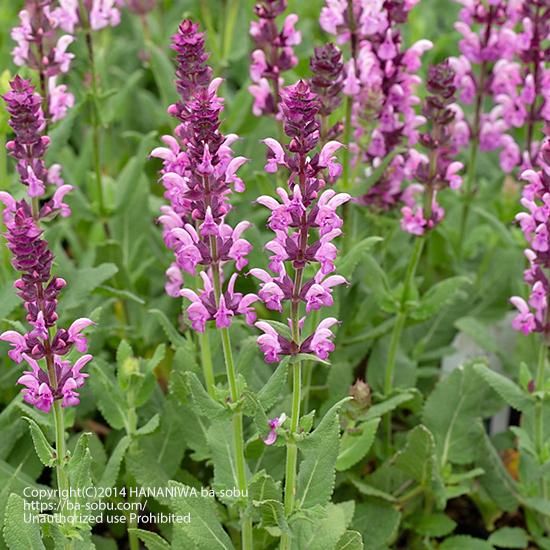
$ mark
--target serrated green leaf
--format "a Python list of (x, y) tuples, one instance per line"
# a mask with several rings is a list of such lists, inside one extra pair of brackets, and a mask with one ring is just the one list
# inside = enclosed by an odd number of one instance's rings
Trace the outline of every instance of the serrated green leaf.
[[(192, 521), (188, 524), (182, 523), (176, 523), (173, 527), (174, 531), (182, 530), (196, 546), (198, 550), (214, 550), (218, 549), (231, 550), (234, 548), (229, 537), (222, 527), (216, 512), (215, 504), (213, 498), (207, 496), (203, 496), (199, 493), (197, 496), (180, 494), (182, 495), (170, 499), (170, 507), (173, 512), (182, 516), (191, 512)], [(185, 490), (185, 485), (174, 481), (168, 481), (168, 487), (173, 488), (180, 488), (180, 492)]]
[(503, 510), (511, 512), (517, 508), (518, 504), (516, 482), (509, 474), (504, 465), (501, 458), (491, 442), (481, 422), (477, 421), (475, 424), (475, 437), (472, 433), (472, 440), (476, 447), (476, 464), (484, 470), (484, 474), (477, 478), (480, 484), (499, 507)]
[(340, 408), (350, 398), (346, 398), (337, 403), (328, 411), (314, 431), (298, 444), (304, 458), (300, 464), (297, 485), (297, 499), (300, 508), (310, 508), (316, 505), (323, 505), (328, 502), (333, 491), (335, 478), (335, 468), (338, 455), (339, 437), (339, 431), (338, 412)]
[(56, 454), (55, 449), (50, 444), (47, 438), (38, 424), (31, 418), (24, 416), (23, 418), (29, 425), (30, 430), (35, 450), (40, 460), (45, 466), (51, 467), (55, 464)]
[(457, 276), (448, 278), (434, 285), (421, 299), (417, 307), (413, 309), (410, 313), (411, 318), (418, 320), (424, 320), (432, 317), (445, 306), (450, 304), (459, 298), (463, 287), (471, 282), (469, 278), (464, 276)]
[(67, 472), (70, 479), (70, 488), (83, 489), (92, 485), (91, 476), (91, 465), (92, 459), (89, 447), (89, 440), (91, 433), (85, 432), (81, 434), (78, 440), (73, 454), (67, 466)]
[(502, 548), (513, 548), (524, 549), (528, 547), (529, 541), (528, 536), (524, 529), (516, 527), (504, 527), (499, 529), (490, 535), (488, 542), (495, 546)]
[(258, 509), (262, 518), (261, 523), (262, 527), (269, 531), (270, 533), (274, 533), (273, 529), (274, 527), (278, 529), (277, 535), (280, 532), (289, 532), (289, 527), (286, 518), (283, 505), (279, 500), (269, 499), (265, 499), (260, 501), (253, 501), (254, 507)]
[(127, 532), (134, 534), (144, 543), (147, 550), (170, 550), (171, 546), (159, 535), (153, 532), (135, 528), (130, 528)]
[(249, 484), (249, 490), (250, 498), (255, 501), (272, 500), (282, 501), (282, 495), (281, 482), (277, 482), (263, 470), (254, 475)]
[(334, 550), (363, 550), (364, 546), (361, 534), (357, 531), (348, 530), (342, 536), (339, 540)]
[(5, 515), (4, 533), (4, 538), (10, 550), (41, 550), (45, 548), (41, 538), (40, 524), (31, 522), (25, 521), (25, 516), (29, 514), (35, 516), (34, 512), (25, 510), (25, 500), (13, 492), (8, 499)]
[(378, 403), (370, 408), (367, 413), (365, 417), (366, 420), (369, 420), (380, 417), (391, 411), (395, 409), (399, 406), (415, 398), (414, 394), (406, 392), (402, 392), (389, 398), (382, 402)]
[(225, 417), (227, 418), (230, 414), (228, 410), (222, 405), (211, 397), (206, 391), (195, 373), (187, 372), (184, 375), (188, 389), (188, 393), (191, 398), (191, 401), (197, 413), (210, 419)]
[(267, 382), (264, 386), (258, 393), (257, 397), (264, 410), (268, 410), (279, 400), (284, 396), (284, 392), (287, 384), (287, 377), (289, 360), (286, 356), (280, 363)]
[(445, 465), (448, 461), (458, 464), (472, 463), (477, 451), (475, 440), (472, 436), (476, 429), (475, 421), (481, 414), (481, 406), (485, 399), (486, 388), (481, 385), (477, 376), (470, 365), (456, 369), (439, 382), (426, 401), (423, 412), (423, 423), (433, 435), (436, 443), (436, 449), (441, 465)]
[(340, 440), (340, 445), (336, 468), (337, 471), (343, 471), (349, 469), (363, 458), (368, 452), (373, 444), (377, 429), (381, 419), (375, 418), (359, 425), (358, 429), (362, 430), (360, 434), (352, 433), (345, 433)]
[(130, 436), (123, 436), (118, 443), (109, 458), (99, 482), (98, 486), (104, 488), (112, 488), (116, 483), (120, 469), (121, 464), (129, 445), (130, 445), (131, 440)]
[(510, 379), (492, 370), (484, 364), (476, 364), (473, 368), (478, 375), (492, 388), (493, 388), (506, 403), (515, 409), (524, 412), (535, 403), (533, 398), (525, 392)]
[(360, 503), (356, 507), (352, 528), (362, 533), (365, 550), (378, 550), (389, 547), (397, 535), (401, 519), (401, 513), (390, 504), (379, 499), (369, 498), (366, 502)]
[(164, 312), (158, 309), (152, 309), (148, 311), (159, 319), (158, 320), (166, 335), (174, 348), (183, 347), (187, 347), (187, 342), (185, 338), (178, 332), (171, 321), (167, 317)]
[(109, 367), (105, 362), (96, 359), (90, 368), (90, 384), (95, 395), (97, 405), (101, 413), (110, 426), (115, 429), (121, 429), (127, 426), (127, 405), (125, 397), (113, 377), (107, 374)]
[(154, 432), (159, 426), (160, 422), (160, 418), (159, 414), (155, 414), (148, 422), (136, 431), (136, 434), (141, 436), (150, 434)]

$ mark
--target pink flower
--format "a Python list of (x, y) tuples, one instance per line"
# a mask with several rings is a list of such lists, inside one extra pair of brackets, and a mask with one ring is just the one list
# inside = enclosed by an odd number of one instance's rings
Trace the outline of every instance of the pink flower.
[(93, 30), (99, 30), (108, 26), (117, 26), (120, 22), (120, 12), (115, 6), (115, 0), (93, 0), (92, 8), (89, 15), (90, 25)]
[(79, 394), (74, 390), (77, 388), (77, 384), (73, 378), (68, 378), (63, 385), (61, 389), (62, 399), (62, 407), (69, 407), (78, 405), (80, 403)]
[(65, 117), (68, 110), (73, 107), (75, 102), (74, 95), (67, 91), (67, 86), (63, 84), (59, 85), (56, 85), (56, 77), (52, 77), (48, 80), (49, 94), (49, 109), (52, 121), (55, 122), (60, 120)]
[(267, 163), (264, 168), (266, 172), (270, 173), (274, 173), (278, 170), (278, 165), (285, 165), (284, 151), (280, 143), (276, 140), (272, 138), (267, 138), (263, 140), (269, 149)]
[(54, 61), (59, 65), (59, 69), (63, 74), (69, 71), (71, 60), (75, 57), (74, 54), (66, 52), (69, 45), (74, 41), (74, 37), (70, 35), (62, 35), (58, 40), (56, 46), (54, 50)]
[(258, 49), (258, 50), (253, 51), (251, 55), (250, 74), (252, 81), (258, 83), (263, 77), (268, 67), (264, 51)]
[(165, 290), (168, 295), (175, 298), (180, 297), (180, 293), (183, 282), (183, 279), (180, 268), (174, 262), (166, 271), (166, 279)]
[(320, 237), (320, 246), (315, 254), (315, 258), (321, 265), (321, 271), (323, 274), (327, 274), (335, 270), (334, 262), (337, 256), (337, 248), (330, 241), (343, 233), (338, 229), (334, 229)]
[(279, 341), (278, 333), (266, 322), (260, 321), (255, 323), (256, 327), (264, 332), (264, 334), (258, 337), (257, 341), (267, 363), (272, 363), (280, 361), (279, 353), (282, 351)]
[(69, 342), (73, 343), (76, 349), (81, 353), (85, 353), (87, 350), (87, 340), (85, 336), (80, 333), (89, 326), (96, 324), (88, 318), (80, 318), (72, 323), (68, 330)]
[(280, 417), (276, 417), (272, 419), (268, 420), (268, 425), (270, 429), (268, 436), (264, 440), (265, 445), (270, 445), (274, 444), (277, 438), (277, 429), (285, 422), (286, 418), (286, 414), (282, 413)]
[(48, 338), (48, 330), (45, 324), (44, 315), (42, 311), (39, 311), (36, 317), (36, 321), (31, 321), (31, 325), (34, 327), (30, 333), (30, 337), (39, 338), (44, 340)]
[(514, 329), (522, 332), (525, 334), (529, 334), (535, 330), (536, 326), (534, 315), (530, 312), (527, 303), (520, 297), (515, 296), (510, 298), (510, 302), (518, 309), (519, 313), (513, 320), (512, 325)]
[[(192, 328), (197, 331), (201, 333), (205, 331), (206, 321), (210, 319), (210, 315), (208, 311), (200, 301), (194, 301), (187, 309), (187, 313), (190, 320)], [(184, 291), (182, 289), (182, 296)]]
[(337, 319), (330, 317), (321, 321), (314, 333), (309, 346), (314, 354), (322, 360), (326, 360), (331, 352), (334, 350), (334, 345), (331, 339), (335, 336), (329, 328), (338, 323)]
[[(310, 286), (305, 295), (306, 303), (306, 312), (308, 313), (313, 310), (318, 310), (324, 307), (328, 307), (333, 306), (332, 287), (348, 283), (344, 277), (337, 275), (333, 275), (320, 282), (316, 282)], [(321, 275), (320, 279), (322, 278), (322, 274), (318, 274)]]
[(8, 352), (8, 356), (15, 362), (19, 364), (23, 360), (23, 355), (27, 350), (27, 345), (24, 336), (13, 330), (3, 332), (0, 336), (0, 340), (10, 343), (12, 347)]
[(252, 109), (255, 116), (261, 116), (264, 112), (269, 110), (269, 105), (272, 98), (271, 91), (268, 80), (265, 78), (261, 78), (258, 82), (249, 86), (248, 89), (254, 99), (254, 101)]
[(328, 168), (329, 176), (329, 181), (334, 181), (342, 174), (342, 166), (336, 162), (336, 157), (332, 154), (344, 145), (336, 141), (329, 141), (322, 149), (319, 156), (319, 167)]
[(234, 315), (233, 311), (226, 307), (225, 299), (223, 295), (221, 295), (220, 298), (218, 309), (214, 316), (216, 323), (216, 328), (228, 328), (231, 324), (231, 319)]
[(299, 17), (295, 14), (290, 14), (286, 16), (282, 29), (281, 33), (282, 39), (285, 43), (286, 46), (293, 46), (301, 44), (301, 33), (295, 29), (295, 25), (298, 21)]
[(461, 187), (462, 181), (462, 177), (456, 173), (463, 168), (463, 163), (454, 161), (456, 162), (451, 162), (447, 168), (445, 178), (449, 183), (450, 188), (455, 190)]
[(342, 91), (345, 95), (352, 96), (357, 95), (360, 91), (360, 82), (357, 77), (356, 72), (355, 59), (350, 59), (346, 65), (346, 74)]
[(39, 383), (37, 379), (31, 374), (25, 374), (18, 379), (17, 383), (26, 387), (21, 391), (25, 401), (46, 413), (50, 411), (54, 400), (51, 390), (47, 383)]
[(538, 314), (542, 316), (542, 312), (547, 308), (547, 293), (542, 282), (539, 280), (534, 283), (531, 294), (529, 298), (529, 305), (535, 309)]
[(71, 209), (63, 200), (66, 194), (73, 190), (73, 186), (69, 185), (63, 185), (57, 188), (52, 198), (53, 204), (53, 209), (59, 209), (60, 213), (62, 217), (67, 217), (71, 215)]

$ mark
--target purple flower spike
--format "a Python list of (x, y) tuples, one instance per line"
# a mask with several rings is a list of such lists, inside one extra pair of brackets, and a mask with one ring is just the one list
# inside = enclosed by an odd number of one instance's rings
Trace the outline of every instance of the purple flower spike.
[[(235, 290), (236, 275), (232, 276), (224, 289), (223, 266), (233, 261), (238, 272), (248, 264), (247, 256), (253, 248), (242, 235), (251, 224), (243, 220), (233, 228), (225, 220), (231, 209), (230, 193), (244, 191), (244, 184), (236, 172), (248, 160), (243, 157), (234, 157), (231, 145), (238, 137), (234, 135), (224, 136), (220, 131), (220, 116), (223, 109), (223, 99), (216, 94), (222, 79), (211, 80), (212, 70), (206, 63), (208, 56), (204, 49), (204, 36), (195, 24), (186, 19), (172, 38), (172, 48), (177, 54), (176, 85), (181, 98), (179, 102), (169, 107), (168, 112), (180, 122), (173, 136), (163, 136), (166, 147), (157, 147), (150, 155), (162, 159), (161, 180), (166, 190), (165, 197), (171, 205), (163, 207), (159, 220), (163, 226), (165, 244), (174, 252), (175, 261), (167, 271), (166, 291), (172, 297), (182, 296), (191, 302), (186, 311), (193, 330), (204, 332), (208, 321), (215, 321), (217, 328), (228, 328), (236, 315), (244, 315), (247, 322), (251, 324), (255, 321), (255, 314), (251, 306), (258, 298), (254, 294), (244, 295)], [(203, 289), (181, 289), (183, 282), (182, 271), (195, 275), (200, 273)]]
[[(12, 346), (7, 355), (16, 363), (27, 362), (32, 369), (19, 378), (18, 383), (24, 386), (22, 393), (26, 402), (45, 412), (49, 412), (55, 400), (61, 400), (63, 406), (72, 406), (78, 403), (77, 389), (82, 386), (87, 375), (80, 372), (81, 368), (92, 359), (92, 355), (84, 355), (73, 365), (63, 358), (74, 348), (81, 353), (87, 352), (87, 341), (81, 332), (94, 322), (85, 318), (75, 321), (67, 330), (56, 327), (58, 316), (57, 311), (58, 295), (66, 285), (65, 280), (52, 275), (51, 270), (54, 258), (49, 248), (39, 224), (41, 218), (55, 214), (70, 215), (70, 208), (62, 201), (72, 187), (63, 183), (59, 175), (60, 167), (56, 164), (47, 172), (43, 160), (49, 140), (42, 132), (45, 125), (41, 107), (41, 100), (28, 81), (16, 77), (11, 83), (11, 89), (4, 97), (10, 117), (9, 123), (15, 133), (15, 138), (7, 144), (8, 151), (16, 160), (21, 182), (27, 187), (27, 194), (32, 199), (45, 193), (47, 183), (59, 185), (50, 200), (45, 201), (41, 208), (32, 208), (25, 199), (17, 201), (6, 192), (0, 192), (0, 200), (5, 206), (3, 217), (6, 229), (5, 238), (12, 257), (12, 266), (22, 274), (14, 284), (17, 294), (23, 301), (30, 330), (24, 335), (12, 330), (0, 334), (0, 340), (7, 342)], [(38, 364), (42, 359), (45, 364), (45, 370)], [(32, 174), (33, 182), (28, 179)]]
[(530, 169), (523, 172), (521, 178), (527, 182), (523, 189), (521, 203), (526, 210), (516, 215), (516, 219), (522, 230), (528, 246), (524, 253), (530, 265), (524, 273), (524, 280), (531, 288), (530, 296), (527, 301), (520, 297), (514, 296), (509, 300), (516, 308), (518, 312), (512, 323), (513, 328), (526, 334), (533, 332), (540, 332), (548, 336), (550, 329), (548, 322), (548, 298), (550, 283), (546, 274), (550, 264), (550, 123), (546, 122), (545, 131), (546, 137), (541, 146), (538, 158), (540, 169), (537, 171)]
[(276, 18), (284, 12), (287, 6), (287, 0), (261, 0), (255, 7), (255, 12), (259, 20), (251, 22), (250, 33), (257, 49), (252, 52), (251, 57), (250, 75), (253, 83), (248, 89), (254, 98), (253, 113), (257, 116), (274, 114), (279, 116), (280, 89), (285, 84), (281, 74), (294, 67), (298, 62), (292, 47), (301, 43), (301, 34), (295, 27), (299, 17), (295, 14), (290, 14), (286, 16), (281, 30), (277, 27)]
[[(334, 271), (337, 249), (332, 241), (341, 234), (342, 220), (336, 212), (338, 207), (351, 199), (349, 194), (336, 192), (326, 186), (337, 178), (341, 170), (334, 153), (342, 146), (338, 141), (330, 141), (316, 152), (320, 145), (319, 120), (321, 105), (319, 98), (303, 80), (282, 90), (281, 111), (283, 115), (283, 128), (290, 141), (284, 146), (270, 137), (263, 141), (268, 148), (266, 171), (272, 173), (281, 167), (288, 171), (288, 189), (277, 188), (278, 199), (268, 196), (260, 196), (256, 201), (270, 210), (268, 226), (276, 236), (264, 246), (271, 254), (269, 266), (274, 275), (262, 269), (252, 268), (249, 273), (260, 281), (258, 296), (268, 309), (282, 312), (286, 303), (290, 303), (291, 319), (298, 319), (302, 303), (306, 313), (333, 305), (333, 287), (347, 283), (343, 276), (329, 275)], [(282, 335), (267, 322), (261, 321), (255, 324), (263, 333), (257, 340), (267, 362), (279, 362), (283, 356), (301, 353), (312, 353), (325, 360), (333, 347), (329, 327), (334, 324), (332, 319), (325, 319), (311, 336), (302, 340), (303, 323), (296, 321), (299, 326), (294, 331), (289, 320), (292, 341)], [(305, 267), (316, 265), (316, 274), (309, 280), (304, 277)]]
[[(454, 143), (454, 122), (457, 114), (453, 104), (455, 92), (455, 73), (448, 61), (429, 67), (427, 89), (430, 94), (424, 102), (423, 113), (426, 120), (430, 122), (430, 131), (419, 134), (419, 141), (429, 152), (428, 156), (416, 153), (411, 156), (415, 168), (414, 177), (419, 182), (408, 186), (402, 194), (401, 199), (405, 206), (401, 210), (402, 215), (401, 226), (403, 230), (417, 236), (423, 235), (440, 223), (444, 216), (444, 211), (437, 201), (437, 193), (444, 188), (458, 189), (463, 182), (459, 172), (463, 167), (462, 163), (453, 161), (452, 157), (456, 150)], [(422, 199), (427, 194), (427, 200)]]
[(268, 425), (270, 429), (268, 436), (264, 439), (264, 443), (269, 446), (275, 444), (277, 437), (277, 428), (283, 425), (286, 419), (286, 414), (282, 413), (280, 417), (276, 417), (268, 421)]

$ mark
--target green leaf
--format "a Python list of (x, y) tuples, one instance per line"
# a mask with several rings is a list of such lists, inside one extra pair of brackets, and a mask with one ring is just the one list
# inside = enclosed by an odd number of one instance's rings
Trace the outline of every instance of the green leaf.
[(148, 422), (136, 431), (136, 435), (147, 435), (152, 433), (158, 429), (160, 422), (160, 418), (159, 414), (155, 414)]
[(509, 512), (513, 511), (518, 507), (517, 489), (515, 480), (510, 476), (503, 463), (501, 458), (491, 442), (482, 424), (479, 420), (475, 423), (476, 435), (471, 437), (476, 447), (476, 464), (484, 470), (484, 474), (478, 478), (478, 481), (493, 500), (501, 509)]
[(25, 416), (22, 418), (28, 422), (34, 446), (37, 455), (44, 466), (52, 467), (54, 465), (56, 457), (56, 453), (54, 449), (50, 444), (44, 433), (38, 424), (31, 418)]
[(195, 373), (187, 372), (184, 375), (187, 385), (187, 390), (195, 409), (197, 413), (210, 419), (225, 417), (229, 417), (229, 411), (222, 405), (211, 397), (206, 391)]
[(494, 353), (499, 353), (500, 347), (495, 338), (488, 328), (488, 326), (477, 319), (473, 317), (462, 317), (455, 322), (455, 326), (457, 329), (471, 337), (481, 348)]
[(444, 307), (457, 300), (463, 294), (461, 291), (463, 287), (471, 282), (469, 278), (464, 276), (457, 276), (448, 278), (436, 284), (431, 288), (426, 293), (421, 299), (419, 305), (410, 312), (410, 316), (416, 320), (424, 320), (432, 317)]
[(337, 543), (344, 534), (353, 516), (354, 510), (354, 503), (349, 501), (337, 504), (330, 503), (324, 508), (317, 506), (304, 512), (296, 514), (291, 519), (291, 529), (296, 541), (295, 547), (300, 549), (331, 548), (335, 548)]
[(219, 498), (225, 503), (231, 503), (235, 501), (235, 498), (231, 496), (224, 497), (223, 493), (228, 490), (232, 490), (239, 487), (237, 475), (237, 467), (235, 459), (235, 450), (232, 425), (231, 419), (223, 421), (216, 421), (212, 424), (207, 433), (207, 439), (212, 455), (212, 460), (214, 467), (214, 478), (213, 485)]
[(380, 550), (389, 547), (397, 535), (401, 519), (401, 513), (389, 503), (373, 498), (369, 498), (366, 502), (360, 503), (356, 507), (352, 528), (362, 533), (365, 550)]
[(168, 105), (174, 102), (177, 98), (175, 93), (174, 80), (174, 67), (165, 51), (150, 41), (147, 43), (151, 58), (151, 67), (154, 79), (160, 94), (163, 105)]
[(439, 505), (443, 506), (445, 501), (444, 491), (444, 487), (436, 459), (434, 437), (425, 426), (419, 425), (409, 432), (407, 436), (407, 441), (404, 448), (396, 454), (394, 461), (395, 467), (399, 469), (416, 481), (428, 491), (435, 495)]
[(439, 550), (494, 550), (491, 544), (484, 540), (465, 535), (457, 535), (459, 536), (454, 536), (447, 539), (439, 546)]
[(433, 435), (436, 443), (436, 451), (442, 466), (449, 461), (458, 464), (464, 464), (472, 462), (477, 453), (477, 448), (475, 440), (472, 436), (476, 429), (476, 419), (481, 416), (481, 407), (485, 399), (486, 388), (479, 384), (479, 379), (472, 369), (470, 365), (456, 369), (439, 382), (425, 403), (422, 417), (423, 423)]
[(374, 236), (370, 236), (355, 244), (340, 260), (337, 265), (338, 273), (349, 279), (351, 278), (356, 268), (362, 260), (364, 255), (371, 250), (374, 245), (383, 240), (381, 237)]
[(336, 467), (336, 471), (343, 471), (349, 469), (363, 458), (368, 452), (373, 444), (377, 429), (381, 419), (378, 417), (361, 424), (356, 428), (361, 430), (361, 434), (346, 432), (340, 440), (340, 447)]
[(220, 549), (231, 550), (234, 548), (229, 537), (222, 527), (216, 513), (216, 508), (213, 498), (199, 494), (196, 496), (189, 494), (185, 495), (184, 491), (186, 486), (180, 483), (173, 481), (168, 481), (168, 488), (179, 488), (181, 492), (180, 495), (170, 499), (170, 507), (174, 513), (183, 516), (190, 512), (193, 520), (189, 523), (176, 523), (173, 527), (174, 531), (182, 530), (196, 546), (198, 550), (213, 550)]
[(473, 368), (478, 375), (497, 392), (502, 399), (509, 405), (515, 409), (524, 412), (535, 403), (533, 398), (525, 392), (510, 379), (492, 370), (484, 364), (476, 364)]
[(164, 312), (158, 309), (152, 309), (148, 311), (159, 319), (158, 320), (166, 335), (174, 348), (183, 347), (187, 347), (187, 342), (185, 338), (177, 331), (173, 324), (168, 318)]
[(396, 497), (389, 493), (383, 491), (369, 484), (355, 476), (350, 474), (350, 481), (357, 489), (361, 494), (372, 497), (376, 497), (392, 503), (397, 501)]
[(272, 499), (266, 499), (259, 501), (253, 501), (254, 507), (258, 509), (261, 515), (261, 523), (262, 527), (272, 534), (279, 536), (281, 532), (289, 532), (289, 527), (286, 518), (283, 505), (280, 501)]
[(121, 464), (132, 438), (128, 436), (123, 436), (120, 440), (113, 451), (106, 465), (98, 485), (99, 487), (108, 488), (113, 487), (116, 483), (120, 469)]
[(348, 530), (342, 536), (339, 540), (334, 550), (363, 550), (364, 546), (361, 534), (357, 531)]
[(264, 386), (258, 393), (257, 397), (264, 410), (269, 410), (278, 401), (283, 397), (286, 389), (289, 358), (285, 357), (280, 363), (267, 382)]
[(337, 403), (328, 411), (314, 431), (298, 444), (304, 458), (300, 465), (297, 483), (297, 499), (301, 508), (309, 508), (318, 504), (323, 505), (328, 502), (333, 491), (335, 478), (335, 468), (338, 455), (339, 437), (339, 429), (338, 412), (341, 406), (351, 398), (346, 398)]
[(413, 517), (409, 520), (412, 524), (414, 531), (424, 536), (433, 537), (442, 537), (451, 533), (456, 527), (457, 523), (443, 513), (435, 513), (428, 515), (422, 515), (418, 520)]
[(110, 367), (104, 361), (96, 359), (90, 368), (90, 383), (95, 396), (98, 408), (105, 419), (111, 427), (118, 430), (127, 426), (127, 404), (126, 399), (119, 386), (111, 375), (107, 374)]
[(499, 529), (490, 535), (488, 542), (495, 546), (502, 548), (513, 548), (524, 549), (528, 547), (529, 542), (527, 534), (524, 529), (516, 527), (504, 527)]
[(278, 501), (282, 500), (281, 482), (277, 482), (263, 470), (254, 475), (249, 484), (249, 493), (252, 500), (261, 501), (269, 499)]
[(402, 392), (389, 398), (384, 401), (373, 406), (369, 409), (365, 417), (366, 420), (368, 420), (380, 417), (391, 411), (392, 411), (402, 404), (414, 399), (414, 394), (406, 392)]
[(29, 515), (35, 516), (34, 512), (25, 510), (25, 500), (13, 492), (8, 499), (5, 515), (4, 538), (10, 550), (39, 550), (46, 549), (42, 541), (40, 527), (38, 523), (25, 521), (25, 517)]
[(128, 531), (131, 534), (135, 534), (145, 545), (148, 550), (170, 550), (170, 545), (162, 537), (157, 534), (153, 532), (135, 528), (129, 528)]
[(293, 339), (290, 328), (287, 324), (278, 321), (270, 320), (265, 320), (265, 322), (278, 332), (282, 336), (288, 340), (292, 341)]
[(112, 263), (104, 263), (96, 267), (87, 267), (76, 270), (71, 274), (69, 284), (65, 293), (62, 301), (64, 309), (70, 309), (78, 306), (88, 301), (91, 293), (103, 283), (117, 273), (118, 269), (116, 265)]
[(91, 476), (91, 465), (92, 459), (89, 447), (89, 440), (91, 433), (85, 432), (81, 434), (78, 440), (73, 454), (68, 464), (67, 469), (71, 488), (84, 489), (92, 485)]

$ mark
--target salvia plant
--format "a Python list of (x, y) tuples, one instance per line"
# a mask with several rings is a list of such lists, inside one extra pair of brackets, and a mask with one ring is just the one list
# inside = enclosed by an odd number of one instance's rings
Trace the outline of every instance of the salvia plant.
[(251, 3), (234, 0), (19, 0), (0, 4), (0, 60), (0, 227), (2, 246), (0, 253), (0, 549), (130, 549), (435, 550), (550, 549), (550, 390), (548, 358), (550, 339), (550, 5), (547, 0), (257, 0)]

